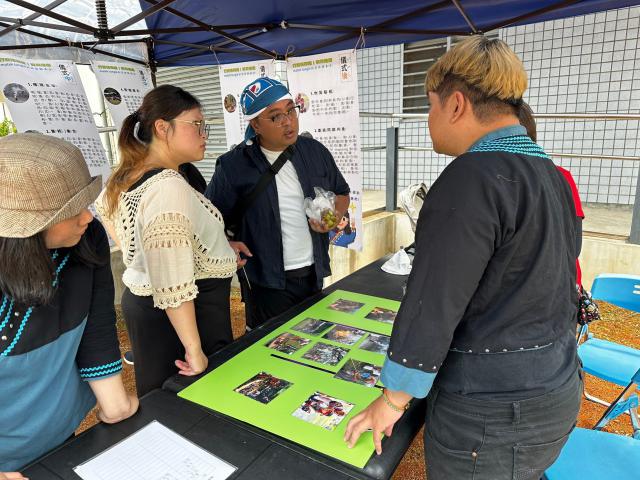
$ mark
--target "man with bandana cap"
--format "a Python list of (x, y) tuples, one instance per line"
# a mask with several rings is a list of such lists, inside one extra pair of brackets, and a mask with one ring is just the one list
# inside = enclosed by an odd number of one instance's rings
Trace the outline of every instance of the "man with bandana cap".
[[(242, 241), (250, 252), (244, 271), (239, 272), (246, 311), (247, 329), (253, 328), (318, 292), (322, 288), (323, 278), (331, 274), (328, 251), (329, 241), (327, 233), (330, 229), (325, 223), (307, 219), (303, 205), (304, 197), (314, 197), (314, 186), (336, 193), (335, 218), (342, 218), (348, 208), (350, 189), (336, 165), (331, 153), (318, 141), (298, 135), (298, 118), (299, 110), (286, 86), (274, 79), (263, 77), (252, 82), (243, 90), (240, 101), (243, 114), (249, 122), (245, 134), (245, 141), (217, 159), (215, 172), (205, 194), (223, 215), (226, 225), (235, 224), (234, 239), (238, 246), (237, 251), (247, 252)], [(239, 205), (255, 187), (261, 177), (276, 161), (282, 152), (293, 144), (294, 148), (291, 157), (245, 211), (241, 218), (236, 218)]]

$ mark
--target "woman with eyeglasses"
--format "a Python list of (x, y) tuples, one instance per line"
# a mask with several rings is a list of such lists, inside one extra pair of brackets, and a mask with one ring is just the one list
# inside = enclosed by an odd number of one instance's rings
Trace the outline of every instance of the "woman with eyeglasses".
[(229, 299), (231, 278), (237, 267), (237, 255), (227, 240), (222, 217), (216, 208), (181, 175), (179, 166), (203, 159), (208, 132), (199, 100), (179, 87), (163, 85), (147, 93), (139, 110), (125, 118), (119, 137), (120, 162), (95, 205), (110, 233), (120, 246), (126, 269), (122, 277), (126, 288), (122, 298), (122, 307), (133, 350), (137, 392), (141, 396), (162, 384), (171, 374), (196, 375), (206, 370), (209, 355), (232, 340)]

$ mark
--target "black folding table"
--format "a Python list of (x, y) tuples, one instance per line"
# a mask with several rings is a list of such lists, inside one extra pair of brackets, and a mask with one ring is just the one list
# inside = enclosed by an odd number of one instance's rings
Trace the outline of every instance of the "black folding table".
[[(163, 389), (150, 392), (141, 399), (139, 412), (129, 419), (114, 425), (98, 424), (72, 439), (23, 470), (24, 475), (33, 480), (64, 479), (78, 479), (72, 468), (120, 441), (155, 419), (210, 452), (237, 467), (233, 479), (313, 479), (389, 479), (425, 420), (425, 401), (415, 401), (394, 428), (393, 436), (383, 439), (383, 454), (379, 456), (374, 454), (362, 470), (248, 424), (177, 397), (175, 394), (198, 379), (176, 375), (165, 382)], [(320, 293), (240, 338), (210, 357), (208, 371), (212, 370), (291, 319), (328, 294), (339, 289), (398, 300), (402, 298), (404, 284), (407, 277), (387, 274), (380, 269), (385, 257), (354, 273), (325, 289)]]

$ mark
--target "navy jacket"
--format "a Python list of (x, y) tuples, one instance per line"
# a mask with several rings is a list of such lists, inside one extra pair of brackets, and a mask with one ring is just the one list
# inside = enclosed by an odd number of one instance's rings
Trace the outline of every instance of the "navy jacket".
[[(276, 183), (274, 179), (248, 209), (240, 223), (235, 239), (244, 242), (253, 254), (245, 268), (251, 283), (270, 288), (285, 289), (285, 276), (280, 218)], [(227, 224), (239, 199), (248, 195), (257, 183), (260, 177), (270, 165), (255, 140), (249, 146), (244, 142), (225, 154), (218, 158), (214, 174), (204, 195), (220, 210)], [(305, 197), (314, 197), (314, 187), (321, 187), (338, 195), (348, 195), (351, 190), (336, 165), (331, 153), (319, 142), (311, 138), (299, 137), (296, 143), (296, 149), (291, 161), (297, 173)], [(331, 274), (329, 263), (328, 247), (329, 243), (328, 235), (311, 231), (317, 282), (320, 289), (324, 277)]]

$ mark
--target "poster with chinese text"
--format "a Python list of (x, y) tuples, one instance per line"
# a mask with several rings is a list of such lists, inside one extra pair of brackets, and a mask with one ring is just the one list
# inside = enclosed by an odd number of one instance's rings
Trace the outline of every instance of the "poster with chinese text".
[(244, 140), (244, 134), (248, 123), (245, 119), (239, 104), (242, 91), (249, 83), (258, 78), (267, 76), (273, 78), (275, 71), (275, 65), (273, 60), (249, 62), (221, 65), (219, 71), (221, 98), (226, 133), (227, 147), (230, 149)]
[(352, 50), (342, 51), (303, 57), (295, 57), (287, 61), (287, 75), (290, 91), (300, 109), (299, 122), (301, 134), (308, 133), (328, 148), (351, 189), (349, 206), (346, 214), (329, 234), (330, 244), (360, 251), (363, 243), (362, 210), (362, 170), (360, 138), (358, 90), (356, 55)]
[(82, 151), (92, 176), (101, 175), (105, 183), (110, 173), (110, 166), (104, 149), (85, 93), (77, 69), (71, 61), (41, 60), (24, 60), (14, 57), (0, 55), (0, 87), (13, 120), (19, 132), (34, 131), (60, 138), (74, 144)]
[(130, 114), (136, 111), (142, 103), (144, 95), (154, 87), (149, 69), (143, 66), (130, 63), (106, 62), (100, 61), (91, 63), (92, 69), (97, 78), (105, 105), (110, 111), (115, 127), (119, 130), (125, 118)]

